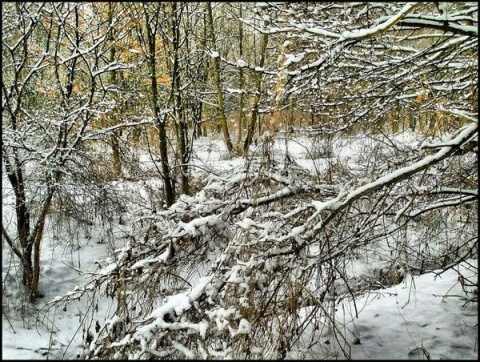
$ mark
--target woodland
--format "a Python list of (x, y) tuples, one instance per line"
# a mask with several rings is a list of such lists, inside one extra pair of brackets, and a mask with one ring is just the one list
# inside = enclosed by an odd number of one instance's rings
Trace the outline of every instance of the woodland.
[[(456, 273), (462, 303), (477, 307), (478, 207), (478, 2), (2, 2), (2, 320), (9, 323), (45, 313), (83, 305), (78, 322), (82, 359), (228, 359), (351, 358), (350, 347), (360, 340), (347, 338), (345, 323), (335, 316), (341, 305), (429, 273)], [(47, 281), (46, 249), (50, 242), (73, 251), (89, 242), (102, 247), (106, 256), (91, 255), (91, 263), (71, 266), (83, 279), (72, 284), (71, 290), (51, 297), (57, 281)], [(208, 162), (214, 146), (221, 150), (214, 162)], [(329, 345), (317, 345), (324, 336), (330, 336)]]

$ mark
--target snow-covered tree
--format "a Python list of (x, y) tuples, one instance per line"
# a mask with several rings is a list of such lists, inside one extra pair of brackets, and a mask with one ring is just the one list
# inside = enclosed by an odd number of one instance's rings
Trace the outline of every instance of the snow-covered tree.
[(439, 7), (434, 3), (368, 3), (314, 3), (272, 4), (260, 6), (260, 17), (272, 19), (269, 27), (258, 28), (261, 32), (273, 36), (281, 36), (285, 41), (283, 45), (283, 63), (279, 68), (279, 78), (283, 79), (283, 99), (298, 98), (298, 107), (312, 114), (315, 119), (315, 126), (330, 130), (350, 127), (355, 124), (367, 128), (388, 123), (394, 131), (404, 124), (413, 128), (433, 131), (455, 129), (459, 122), (464, 124), (468, 121), (450, 113), (456, 109), (475, 114), (477, 110), (477, 42), (476, 16), (478, 9), (476, 3), (461, 3), (443, 4)]
[(23, 266), (23, 281), (28, 290), (31, 301), (41, 294), (38, 290), (41, 245), (47, 214), (53, 211), (55, 198), (66, 201), (66, 195), (72, 195), (71, 187), (78, 187), (71, 200), (81, 203), (89, 201), (82, 200), (82, 185), (90, 185), (93, 179), (87, 179), (95, 169), (91, 156), (86, 151), (86, 141), (100, 137), (100, 133), (108, 134), (107, 130), (96, 131), (92, 124), (99, 116), (108, 112), (113, 106), (105, 98), (110, 90), (102, 86), (102, 75), (117, 69), (126, 69), (125, 65), (119, 62), (108, 62), (103, 54), (109, 49), (106, 43), (108, 29), (116, 24), (97, 22), (92, 15), (88, 4), (56, 3), (9, 3), (2, 6), (2, 168), (8, 179), (13, 193), (15, 216), (14, 221), (2, 220), (2, 235)]
[[(280, 78), (275, 101), (278, 106), (295, 96), (298, 108), (315, 116), (314, 131), (327, 134), (343, 130), (364, 130), (373, 145), (356, 156), (357, 168), (341, 162), (333, 163), (329, 174), (313, 175), (296, 163), (271, 151), (275, 138), (266, 132), (260, 139), (259, 146), (245, 157), (245, 164), (219, 175), (210, 174), (203, 189), (194, 196), (181, 195), (169, 208), (138, 220), (134, 237), (89, 282), (64, 297), (57, 297), (53, 305), (92, 294), (103, 294), (116, 301), (117, 308), (109, 319), (95, 323), (94, 314), (84, 324), (85, 357), (92, 359), (243, 358), (268, 359), (299, 357), (349, 357), (349, 345), (334, 314), (342, 299), (354, 300), (362, 292), (400, 282), (407, 271), (413, 274), (440, 268), (446, 270), (477, 254), (478, 233), (476, 223), (478, 212), (477, 5), (473, 3), (432, 4), (428, 3), (296, 3), (252, 3), (262, 22), (243, 20), (270, 39), (283, 39), (278, 70), (270, 72)], [(361, 280), (354, 279), (349, 272), (354, 260), (377, 256), (387, 265)], [(391, 137), (406, 122), (424, 138), (406, 145)], [(431, 130), (417, 126), (431, 119)], [(318, 342), (329, 335), (330, 346)]]

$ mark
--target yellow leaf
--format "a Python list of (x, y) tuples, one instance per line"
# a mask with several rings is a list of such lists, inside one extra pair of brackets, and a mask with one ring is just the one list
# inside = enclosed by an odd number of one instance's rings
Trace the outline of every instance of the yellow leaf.
[(166, 75), (161, 75), (156, 77), (156, 80), (157, 84), (162, 84), (169, 88), (170, 84), (170, 80), (169, 76), (165, 74)]

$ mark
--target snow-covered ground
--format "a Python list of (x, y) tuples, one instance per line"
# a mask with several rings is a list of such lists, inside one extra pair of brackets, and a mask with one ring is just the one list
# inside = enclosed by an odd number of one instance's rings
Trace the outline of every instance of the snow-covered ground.
[[(416, 276), (407, 275), (400, 284), (384, 289), (378, 289), (356, 299), (355, 303), (346, 299), (337, 307), (336, 318), (344, 327), (342, 331), (351, 345), (351, 355), (353, 359), (478, 359), (478, 317), (477, 304), (468, 300), (470, 294), (466, 294), (456, 269), (451, 269), (439, 275), (432, 273)], [(125, 245), (131, 223), (121, 225), (117, 223), (112, 224), (110, 241), (101, 243), (104, 232), (97, 225), (87, 232), (81, 229), (76, 240), (65, 240), (66, 236), (59, 235), (50, 227), (43, 240), (41, 281), (40, 289), (45, 295), (36, 306), (39, 311), (37, 318), (25, 312), (31, 306), (10, 300), (9, 305), (4, 306), (2, 314), (2, 359), (75, 359), (81, 350), (82, 334), (79, 323), (89, 307), (98, 305), (98, 317), (101, 321), (104, 315), (112, 315), (112, 299), (102, 298), (92, 302), (84, 299), (79, 304), (49, 309), (44, 305), (57, 296), (68, 293), (88, 277), (88, 273), (100, 268), (95, 262), (111, 255), (111, 251)], [(197, 140), (193, 162), (196, 166), (193, 171), (197, 176), (205, 174), (207, 169), (225, 171), (241, 166), (244, 161), (240, 158), (227, 158), (223, 141), (207, 138)], [(317, 172), (326, 170), (329, 162), (318, 156), (322, 151), (314, 152), (316, 146), (307, 138), (288, 142), (288, 150), (298, 164)], [(2, 244), (2, 270), (3, 293), (15, 293), (15, 271), (18, 267), (16, 260), (11, 261), (8, 246)], [(350, 162), (356, 162), (359, 156), (356, 150), (357, 142), (353, 139), (334, 146), (334, 152)], [(312, 358), (315, 350), (335, 341), (326, 336), (308, 351), (292, 351), (289, 358)], [(462, 276), (468, 278), (472, 273), (470, 265), (477, 265), (477, 260), (469, 260), (459, 266)], [(286, 144), (282, 139), (272, 145), (273, 152), (285, 150)], [(8, 213), (8, 197), (2, 199), (4, 213)], [(150, 162), (149, 156), (142, 156), (143, 167), (148, 167)], [(124, 189), (128, 187), (126, 183), (120, 186)], [(331, 358), (343, 358), (340, 354)], [(4, 214), (4, 221), (9, 216)]]

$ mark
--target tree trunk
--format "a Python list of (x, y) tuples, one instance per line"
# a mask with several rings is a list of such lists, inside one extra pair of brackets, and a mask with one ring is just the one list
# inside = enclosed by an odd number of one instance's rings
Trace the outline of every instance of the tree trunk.
[[(216, 87), (218, 107), (218, 115), (220, 122), (221, 129), (226, 146), (229, 153), (233, 153), (233, 146), (229, 132), (226, 118), (224, 105), (223, 92), (221, 84), (220, 73), (220, 62), (219, 55), (215, 56), (213, 60), (214, 68), (214, 79)], [(210, 35), (212, 42), (212, 47), (213, 51), (216, 51), (216, 45), (212, 11), (211, 3), (207, 1), (207, 11), (209, 27), (210, 31)]]
[(171, 75), (171, 89), (173, 93), (173, 98), (176, 130), (177, 136), (177, 156), (180, 162), (182, 193), (189, 194), (189, 188), (188, 165), (189, 160), (188, 149), (188, 132), (181, 92), (181, 77), (179, 63), (180, 33), (180, 24), (179, 17), (182, 15), (178, 13), (176, 2), (170, 2), (172, 11), (171, 17), (172, 21), (171, 26), (172, 30), (173, 62), (173, 67)]
[(121, 177), (122, 175), (122, 164), (119, 139), (115, 131), (110, 135), (110, 141), (112, 152), (112, 161), (114, 173), (114, 178), (117, 179)]
[[(26, 204), (26, 198), (23, 180), (23, 172), (21, 168), (17, 166), (15, 170), (14, 170), (6, 155), (4, 157), (7, 175), (15, 195), (15, 208), (17, 227), (17, 233), (22, 250), (22, 256), (24, 260), (22, 281), (25, 286), (30, 286), (33, 267), (32, 269), (32, 255), (33, 245), (30, 241), (30, 216)], [(15, 162), (18, 166), (19, 162), (16, 156), (14, 156)], [(14, 125), (15, 121), (12, 121), (12, 125)]]
[[(250, 146), (252, 142), (255, 131), (255, 127), (257, 123), (258, 119), (259, 104), (261, 97), (262, 73), (258, 72), (255, 75), (255, 94), (252, 101), (251, 117), (248, 125), (247, 134), (244, 144), (244, 152), (247, 153)], [(259, 67), (262, 68), (265, 62), (266, 51), (268, 40), (268, 34), (261, 34), (260, 53), (260, 58)]]
[(170, 167), (168, 158), (166, 126), (167, 116), (165, 113), (162, 117), (158, 103), (158, 93), (156, 77), (156, 61), (155, 57), (156, 45), (155, 33), (152, 28), (150, 22), (156, 20), (149, 17), (147, 10), (144, 3), (144, 11), (149, 54), (148, 55), (148, 62), (150, 70), (150, 81), (152, 96), (152, 107), (159, 134), (159, 144), (161, 161), (162, 177), (164, 185), (164, 194), (167, 207), (171, 206), (175, 200), (174, 184), (171, 175)]
[[(240, 152), (241, 144), (242, 139), (243, 141), (243, 131), (245, 124), (244, 99), (244, 93), (245, 80), (243, 67), (239, 67), (239, 85), (241, 92), (239, 98), (239, 108), (238, 131), (237, 138), (236, 142), (237, 152)], [(239, 20), (239, 55), (241, 59), (243, 56), (243, 22)], [(239, 12), (240, 10), (239, 17), (241, 18), (243, 17), (242, 12), (242, 5), (240, 2), (239, 7)]]
[[(112, 163), (114, 171), (114, 175), (115, 179), (119, 179), (122, 175), (122, 161), (120, 151), (120, 145), (118, 131), (113, 131), (110, 137), (110, 142), (112, 150)], [(112, 63), (115, 61), (115, 50), (114, 45), (115, 37), (113, 28), (111, 28), (109, 32), (108, 39), (111, 45), (109, 53), (109, 62)], [(108, 20), (111, 25), (113, 22), (113, 7), (112, 2), (108, 2)], [(117, 82), (117, 74), (116, 70), (113, 70), (109, 73), (110, 77), (110, 81), (111, 85), (115, 85)], [(110, 117), (115, 118), (112, 114)]]
[[(39, 216), (35, 227), (29, 244), (33, 245), (33, 262), (32, 275), (30, 289), (30, 301), (33, 303), (37, 297), (42, 297), (38, 290), (40, 275), (40, 256), (41, 250), (40, 248), (46, 219), (52, 200), (55, 190), (55, 185), (48, 190), (48, 194), (42, 205), (42, 210)], [(60, 173), (57, 172), (55, 176), (56, 182), (60, 177)]]

